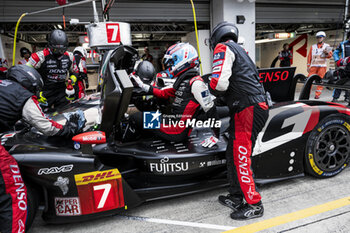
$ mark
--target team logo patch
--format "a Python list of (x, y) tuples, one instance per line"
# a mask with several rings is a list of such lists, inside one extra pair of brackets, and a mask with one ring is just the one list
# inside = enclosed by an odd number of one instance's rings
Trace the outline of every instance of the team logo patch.
[(224, 59), (225, 57), (225, 52), (218, 52), (220, 53), (216, 53), (213, 58), (214, 62), (217, 60)]
[(161, 119), (161, 114), (158, 110), (155, 112), (143, 112), (143, 128), (146, 129), (160, 129)]
[(212, 71), (213, 73), (217, 72), (221, 72), (221, 66), (217, 66), (215, 67), (214, 67)]
[(64, 196), (65, 195), (68, 193), (69, 189), (68, 185), (69, 183), (69, 178), (65, 177), (64, 178), (60, 176), (56, 179), (58, 180), (53, 184), (56, 186), (60, 188)]
[(56, 197), (55, 200), (55, 205), (56, 215), (59, 216), (72, 216), (81, 215), (81, 211), (79, 198), (78, 197), (60, 198)]
[(221, 61), (218, 61), (212, 64), (214, 65), (211, 67), (213, 67), (223, 64), (223, 60), (219, 60)]

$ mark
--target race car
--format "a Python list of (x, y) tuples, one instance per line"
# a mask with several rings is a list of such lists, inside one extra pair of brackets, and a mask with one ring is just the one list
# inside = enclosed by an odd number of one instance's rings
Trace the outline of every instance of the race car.
[[(229, 110), (225, 107), (218, 107), (221, 123), (221, 135), (219, 143), (211, 148), (203, 148), (200, 143), (211, 134), (210, 128), (194, 128), (187, 141), (177, 143), (165, 141), (147, 133), (140, 137), (138, 132), (130, 130), (127, 111), (134, 89), (127, 72), (122, 67), (125, 51), (124, 46), (120, 46), (107, 53), (101, 67), (102, 83), (101, 93), (92, 95), (68, 105), (57, 114), (50, 116), (57, 122), (64, 121), (63, 113), (73, 112), (78, 109), (84, 112), (87, 122), (84, 133), (76, 136), (71, 140), (55, 137), (46, 137), (27, 125), (16, 126), (16, 130), (1, 135), (1, 142), (18, 162), (23, 178), (28, 189), (28, 226), (31, 224), (40, 203), (45, 206), (42, 217), (47, 223), (64, 223), (87, 220), (92, 218), (118, 213), (137, 206), (145, 202), (195, 193), (226, 186), (226, 161), (227, 129), (229, 122)], [(334, 176), (340, 173), (348, 164), (350, 151), (350, 109), (339, 104), (316, 101), (290, 101), (276, 103), (270, 111), (268, 120), (255, 145), (252, 161), (256, 182), (262, 184), (302, 176), (306, 173), (322, 178)], [(243, 176), (249, 165), (242, 159), (240, 167)], [(289, 87), (295, 90), (295, 79)], [(132, 134), (128, 140), (124, 140), (126, 134)], [(274, 88), (269, 88), (274, 98)], [(154, 112), (147, 112), (153, 116)]]

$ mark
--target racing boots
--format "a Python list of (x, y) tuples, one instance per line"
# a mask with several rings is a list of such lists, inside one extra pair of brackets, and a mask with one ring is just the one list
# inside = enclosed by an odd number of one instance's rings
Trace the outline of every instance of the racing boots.
[(237, 220), (247, 220), (260, 217), (263, 216), (264, 209), (261, 201), (255, 204), (251, 204), (245, 203), (238, 207), (237, 210), (232, 212), (230, 216), (232, 219)]
[(218, 198), (219, 203), (225, 206), (230, 208), (235, 211), (237, 210), (237, 208), (243, 204), (243, 197), (239, 195), (233, 195), (229, 194), (225, 196), (224, 195), (220, 195)]

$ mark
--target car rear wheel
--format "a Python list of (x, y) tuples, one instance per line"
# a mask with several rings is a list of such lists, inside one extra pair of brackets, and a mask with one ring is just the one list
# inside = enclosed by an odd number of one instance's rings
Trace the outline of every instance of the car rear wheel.
[(311, 175), (322, 178), (331, 177), (340, 173), (348, 164), (350, 156), (350, 117), (344, 116), (339, 114), (337, 115), (331, 115), (322, 120), (311, 133), (308, 139), (306, 148), (305, 165), (306, 171)]

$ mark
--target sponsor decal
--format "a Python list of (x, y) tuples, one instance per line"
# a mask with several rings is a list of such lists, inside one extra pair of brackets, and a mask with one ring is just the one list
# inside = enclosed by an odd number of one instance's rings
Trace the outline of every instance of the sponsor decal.
[(121, 178), (121, 176), (118, 170), (119, 169), (111, 169), (113, 170), (99, 171), (92, 172), (80, 174), (75, 175), (75, 181), (77, 186), (91, 183), (95, 183), (103, 181), (114, 180), (112, 179), (117, 179)]
[(219, 52), (221, 53), (216, 53), (213, 58), (213, 61), (216, 62), (216, 60), (224, 59), (225, 57), (225, 52)]
[(212, 74), (212, 77), (215, 78), (219, 78), (220, 75), (218, 74)]
[(18, 233), (24, 233), (25, 231), (25, 225), (21, 219), (19, 220), (18, 221)]
[(68, 185), (69, 183), (69, 178), (65, 177), (62, 177), (60, 176), (58, 177), (56, 182), (54, 182), (54, 185), (60, 188), (64, 196), (65, 195), (68, 193), (69, 189)]
[(146, 129), (160, 129), (161, 115), (161, 114), (158, 109), (156, 112), (143, 112), (143, 128)]
[(309, 161), (312, 168), (317, 174), (322, 175), (323, 173), (324, 172), (320, 170), (315, 163), (313, 154), (309, 153)]
[(10, 169), (13, 174), (12, 173), (12, 178), (14, 182), (14, 185), (16, 189), (16, 197), (18, 201), (18, 208), (23, 211), (25, 211), (27, 210), (27, 206), (26, 199), (27, 199), (26, 195), (26, 191), (24, 183), (20, 173), (20, 169), (19, 169), (18, 165), (10, 165)]
[(225, 164), (226, 164), (226, 159), (221, 159), (223, 160), (218, 160), (208, 161), (207, 163), (207, 167), (212, 166), (220, 165)]
[(105, 211), (113, 209), (120, 208), (125, 206), (123, 193), (122, 180), (120, 172), (116, 169), (110, 169), (112, 170), (101, 171), (97, 171), (80, 174), (75, 175), (75, 181), (77, 188), (79, 196), (80, 202), (82, 203), (81, 210), (82, 214), (88, 214)]
[(252, 200), (254, 196), (254, 192), (252, 190), (252, 186), (250, 186), (248, 191), (247, 194), (249, 199)]
[(13, 136), (17, 133), (9, 133), (11, 134), (6, 134), (1, 137), (2, 138), (10, 138), (15, 137)]
[(349, 130), (347, 131), (350, 131), (350, 125), (346, 122), (345, 121), (343, 125)]
[(249, 184), (250, 182), (251, 184), (251, 179), (249, 176), (249, 169), (248, 160), (247, 156), (248, 152), (247, 148), (243, 146), (239, 146), (238, 149), (239, 155), (238, 153), (239, 162), (238, 171), (239, 169), (240, 178), (241, 182)]
[(70, 165), (64, 165), (60, 167), (56, 167), (44, 168), (39, 169), (38, 173), (36, 174), (41, 175), (45, 174), (46, 175), (59, 173), (64, 172), (68, 172), (72, 171), (74, 165), (72, 164), (68, 164)]
[(78, 197), (70, 197), (64, 198), (56, 197), (55, 200), (55, 205), (56, 215), (59, 216), (74, 216), (81, 215), (81, 209), (80, 202)]
[(259, 72), (260, 83), (261, 82), (273, 82), (286, 81), (290, 75), (289, 72), (290, 74), (289, 70), (284, 70), (286, 71), (281, 71)]
[(85, 141), (93, 141), (100, 140), (103, 138), (99, 136), (93, 136), (89, 135), (91, 136), (83, 136), (82, 140)]
[(167, 157), (162, 158), (164, 159), (160, 159), (160, 163), (150, 163), (149, 165), (151, 173), (152, 172), (162, 174), (173, 173), (186, 171), (189, 169), (189, 165), (188, 162), (181, 162), (173, 163), (169, 163), (169, 158)]
[(217, 66), (213, 68), (212, 71), (214, 73), (222, 72), (221, 71), (222, 66), (221, 68), (221, 66)]
[(223, 62), (221, 59), (220, 61), (214, 62), (212, 66), (213, 67), (223, 64)]

